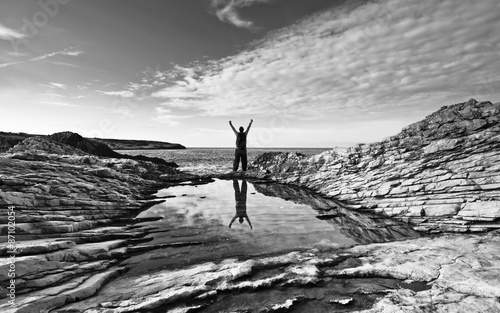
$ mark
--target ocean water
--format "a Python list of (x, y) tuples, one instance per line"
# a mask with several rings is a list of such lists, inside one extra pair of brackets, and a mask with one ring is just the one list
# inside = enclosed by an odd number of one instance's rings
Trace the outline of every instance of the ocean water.
[[(142, 155), (162, 158), (166, 160), (175, 162), (180, 166), (180, 170), (196, 174), (217, 173), (223, 173), (231, 171), (234, 158), (234, 148), (190, 148), (179, 150), (119, 150), (120, 153), (132, 155)], [(327, 148), (250, 148), (247, 150), (248, 160), (248, 164), (261, 154), (267, 152), (298, 152), (310, 156), (318, 154), (329, 149)], [(239, 169), (241, 170), (241, 164)]]

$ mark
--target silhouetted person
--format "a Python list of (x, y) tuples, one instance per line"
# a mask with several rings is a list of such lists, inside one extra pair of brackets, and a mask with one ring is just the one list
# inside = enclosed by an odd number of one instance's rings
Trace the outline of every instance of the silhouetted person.
[(245, 172), (247, 168), (247, 152), (246, 147), (247, 139), (247, 135), (253, 122), (253, 118), (249, 124), (245, 132), (243, 127), (239, 127), (239, 132), (237, 132), (230, 120), (229, 123), (236, 136), (236, 142), (235, 159), (233, 163), (233, 171), (237, 171), (241, 158), (242, 168), (243, 172)]
[(241, 192), (240, 190), (238, 180), (234, 179), (233, 182), (233, 187), (235, 192), (236, 208), (236, 213), (229, 225), (229, 229), (236, 219), (239, 218), (239, 223), (243, 223), (245, 218), (246, 219), (251, 229), (253, 229), (252, 225), (250, 221), (246, 212), (247, 189), (247, 184), (246, 180), (242, 180)]

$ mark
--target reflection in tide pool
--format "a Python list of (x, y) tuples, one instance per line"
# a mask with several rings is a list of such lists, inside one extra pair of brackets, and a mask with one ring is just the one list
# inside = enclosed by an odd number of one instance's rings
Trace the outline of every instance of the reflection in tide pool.
[(236, 211), (235, 215), (229, 225), (230, 229), (234, 221), (238, 218), (239, 223), (242, 224), (246, 219), (251, 229), (253, 229), (252, 225), (249, 219), (246, 211), (247, 193), (247, 181), (242, 179), (241, 189), (238, 182), (239, 181), (235, 179), (233, 182), (234, 194), (235, 192)]
[[(158, 191), (157, 197), (168, 197), (165, 202), (152, 207), (139, 216), (150, 217), (160, 216), (164, 218), (151, 224), (158, 229), (151, 235), (152, 241), (148, 244), (163, 244), (171, 242), (203, 242), (203, 246), (199, 246), (198, 251), (209, 251), (225, 257), (232, 255), (252, 255), (313, 248), (339, 248), (367, 242), (394, 240), (414, 236), (411, 231), (396, 229), (388, 229), (382, 220), (372, 220), (361, 214), (336, 207), (335, 203), (308, 192), (277, 184), (265, 184), (244, 180), (218, 180), (214, 182), (201, 185), (181, 185)], [(395, 224), (388, 224), (389, 228)]]
[[(217, 237), (217, 241), (226, 240), (237, 241), (240, 249), (252, 254), (257, 253), (273, 252), (305, 248), (315, 244), (334, 246), (352, 246), (356, 241), (343, 235), (328, 223), (316, 218), (317, 213), (310, 206), (303, 204), (298, 204), (276, 197), (267, 196), (257, 192), (253, 184), (245, 180), (236, 180), (232, 181), (218, 180), (212, 183), (201, 185), (191, 185), (171, 187), (158, 192), (157, 197), (176, 196), (172, 198), (167, 198), (165, 203), (157, 205), (142, 213), (139, 217), (149, 217), (160, 216), (164, 218), (153, 225), (165, 230), (182, 229), (198, 230), (197, 239), (201, 236), (213, 240), (213, 236)], [(154, 234), (155, 239), (154, 244), (161, 243), (163, 236)]]

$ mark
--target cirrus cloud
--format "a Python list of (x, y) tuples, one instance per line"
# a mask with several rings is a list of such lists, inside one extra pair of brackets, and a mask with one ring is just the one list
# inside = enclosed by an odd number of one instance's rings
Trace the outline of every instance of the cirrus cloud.
[(17, 65), (31, 62), (35, 62), (47, 59), (48, 58), (52, 58), (52, 57), (60, 55), (65, 56), (78, 56), (84, 53), (83, 51), (78, 49), (72, 48), (68, 48), (63, 50), (62, 50), (45, 54), (29, 59), (22, 61), (13, 62), (0, 64), (0, 68), (2, 68)]

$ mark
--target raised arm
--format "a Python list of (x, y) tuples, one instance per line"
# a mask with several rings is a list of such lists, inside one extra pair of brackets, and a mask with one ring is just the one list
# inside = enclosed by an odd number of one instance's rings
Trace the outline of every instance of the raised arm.
[(245, 218), (247, 221), (251, 229), (253, 229), (252, 225), (248, 217), (246, 215)]
[(231, 121), (229, 121), (229, 123), (232, 129), (235, 134), (239, 134), (238, 133), (234, 127)]
[(232, 225), (235, 220), (236, 220), (237, 216), (236, 214), (232, 219), (229, 225), (229, 227), (230, 229)]
[(252, 118), (245, 132), (245, 134), (249, 134), (248, 133), (252, 125), (253, 121), (253, 120)]

